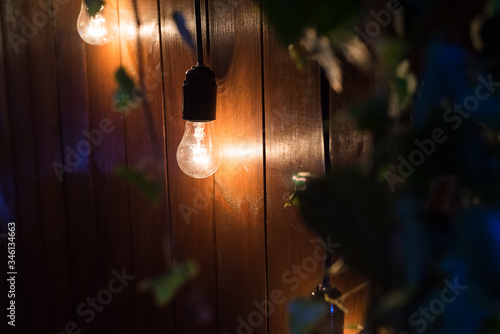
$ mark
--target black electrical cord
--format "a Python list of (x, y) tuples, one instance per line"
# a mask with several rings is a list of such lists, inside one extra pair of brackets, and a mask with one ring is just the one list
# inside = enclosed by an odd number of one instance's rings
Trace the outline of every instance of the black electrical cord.
[(201, 11), (200, 0), (194, 0), (195, 9), (196, 31), (197, 53), (197, 58), (198, 63), (197, 66), (204, 66), (203, 51), (203, 42), (201, 26)]
[(201, 24), (201, 15), (200, 0), (194, 0), (195, 9), (196, 29), (197, 64), (187, 71), (183, 87), (183, 119), (194, 122), (203, 122), (212, 121), (216, 119), (217, 86), (214, 72), (204, 65), (203, 56), (203, 42)]
[[(320, 74), (320, 85), (321, 103), (322, 117), (323, 133), (324, 153), (324, 157), (325, 171), (327, 175), (331, 169), (330, 144), (330, 85), (325, 73), (323, 69), (321, 69)], [(332, 255), (328, 251), (325, 255), (324, 268), (324, 274), (322, 283), (323, 287), (331, 287), (329, 270), (332, 265), (333, 261)]]

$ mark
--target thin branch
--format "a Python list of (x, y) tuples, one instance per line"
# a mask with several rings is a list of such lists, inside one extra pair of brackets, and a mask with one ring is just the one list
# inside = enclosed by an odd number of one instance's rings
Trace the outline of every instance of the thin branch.
[[(155, 131), (154, 122), (152, 115), (152, 109), (148, 100), (147, 93), (141, 100), (142, 107), (147, 125), (152, 147), (155, 164), (155, 168), (158, 180), (162, 180), (163, 170), (159, 163), (161, 160), (161, 150), (158, 144), (159, 142), (157, 135)], [(132, 0), (136, 24), (136, 39), (138, 59), (138, 64), (139, 84), (143, 89), (145, 86), (144, 63), (143, 49), (140, 36), (140, 32), (141, 24), (138, 7), (137, 0)]]
[(367, 281), (360, 284), (354, 288), (343, 294), (340, 297), (336, 298), (330, 298), (326, 293), (324, 296), (325, 301), (335, 305), (342, 311), (346, 314), (348, 313), (348, 309), (345, 307), (344, 302), (347, 298), (367, 287), (369, 286), (369, 282)]

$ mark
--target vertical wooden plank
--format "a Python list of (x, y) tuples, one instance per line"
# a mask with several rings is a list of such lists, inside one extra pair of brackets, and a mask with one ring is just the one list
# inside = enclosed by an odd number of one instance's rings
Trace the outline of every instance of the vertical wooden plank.
[(209, 10), (211, 64), (218, 80), (217, 132), (223, 146), (223, 161), (215, 177), (215, 206), (218, 300), (219, 333), (267, 333), (266, 300), (266, 250), (263, 154), (262, 91), (261, 23), (258, 8), (252, 0), (234, 1), (212, 1)]
[(64, 185), (59, 180), (52, 167), (53, 161), (61, 161), (61, 146), (57, 79), (51, 19), (39, 1), (32, 0), (25, 2), (26, 14), (37, 28), (37, 35), (28, 44), (28, 60), (30, 75), (30, 84), (27, 88), (31, 92), (32, 102), (35, 142), (38, 175), (40, 204), (40, 219), (43, 225), (40, 237), (43, 241), (47, 280), (46, 290), (48, 295), (49, 331), (59, 332), (60, 325), (70, 320), (72, 302), (68, 247), (64, 192)]
[(331, 119), (330, 136), (330, 154), (332, 166), (339, 167), (343, 167), (359, 165), (368, 163), (369, 153), (371, 148), (370, 137), (363, 133), (353, 124), (338, 124), (335, 120), (346, 116), (347, 109), (354, 103), (361, 101), (367, 97), (372, 83), (369, 77), (363, 74), (347, 61), (343, 61), (342, 65), (343, 71), (343, 80), (344, 88), (342, 93), (338, 94), (331, 90), (330, 109)]
[(268, 268), (268, 298), (272, 299), (273, 294), (283, 298), (274, 298), (278, 303), (275, 308), (274, 313), (269, 319), (269, 333), (288, 333), (288, 320), (286, 302), (297, 296), (308, 297), (313, 289), (321, 282), (323, 267), (321, 252), (325, 250), (313, 234), (307, 230), (301, 222), (297, 208), (283, 207), (294, 191), (293, 175), (299, 172), (311, 172), (319, 175), (324, 172), (324, 164), (319, 75), (317, 67), (308, 73), (298, 71), (288, 55), (287, 48), (278, 41), (270, 28), (266, 25), (263, 32), (265, 129), (266, 169)]
[(22, 2), (6, 1), (2, 3), (2, 10), (4, 29), (7, 39), (5, 44), (6, 74), (8, 85), (8, 97), (13, 139), (14, 173), (17, 195), (17, 213), (15, 217), (16, 227), (16, 270), (18, 274), (16, 280), (16, 285), (19, 289), (16, 293), (16, 330), (23, 332), (48, 332), (49, 312), (46, 302), (47, 298), (44, 253), (40, 215), (40, 205), (38, 195), (37, 161), (35, 143), (35, 126), (32, 115), (32, 103), (29, 89), (30, 85), (29, 60), (27, 50), (27, 44), (34, 31), (28, 27), (29, 21), (26, 17)]
[(94, 184), (92, 178), (92, 163), (91, 155), (78, 155), (79, 145), (82, 146), (89, 142), (87, 135), (92, 129), (89, 123), (89, 110), (85, 52), (85, 46), (76, 29), (76, 22), (80, 9), (81, 2), (77, 1), (66, 2), (60, 1), (53, 1), (56, 55), (63, 154), (62, 160), (55, 162), (60, 164), (59, 168), (54, 167), (54, 172), (61, 177), (65, 185), (68, 234), (68, 250), (71, 262), (73, 295), (72, 312), (71, 317), (58, 325), (58, 331), (64, 331), (67, 323), (74, 322), (84, 332), (101, 333), (102, 313), (89, 313), (92, 309), (87, 303), (87, 298), (95, 298), (98, 291), (106, 287), (101, 281), (101, 256), (102, 250), (98, 236), (95, 207)]
[[(365, 288), (346, 299), (344, 304), (348, 312), (345, 316), (345, 320), (344, 322), (345, 326), (352, 325), (364, 325), (365, 318), (369, 300), (369, 288)], [(352, 272), (346, 272), (332, 278), (333, 285), (343, 293), (345, 293), (366, 281), (366, 279)], [(344, 334), (359, 334), (359, 329), (344, 329)]]
[[(369, 161), (371, 146), (371, 140), (369, 136), (363, 133), (353, 124), (337, 124), (335, 120), (346, 115), (347, 110), (352, 104), (366, 99), (369, 95), (372, 80), (366, 75), (362, 73), (345, 60), (342, 65), (344, 74), (343, 79), (344, 88), (342, 93), (338, 94), (331, 90), (330, 109), (330, 118), (331, 122), (330, 133), (330, 151), (331, 165), (334, 167), (350, 167), (366, 165)], [(345, 305), (349, 312), (345, 316), (345, 324), (363, 324), (369, 300), (369, 290), (365, 289), (346, 299)], [(332, 279), (333, 283), (343, 294), (366, 280), (362, 277), (352, 272), (346, 272)], [(359, 330), (345, 329), (345, 334), (357, 334)]]
[[(0, 15), (0, 139), (0, 151), (1, 156), (6, 158), (0, 160), (0, 197), (0, 222), (3, 234), (6, 222), (14, 220), (15, 198), (15, 189), (13, 173), (13, 161), (12, 142), (10, 124), (10, 120), (7, 97), (8, 99), (7, 89), (5, 59), (6, 49), (4, 45), (6, 38), (3, 27), (3, 15)], [(0, 7), (0, 14), (5, 9)], [(4, 259), (1, 260), (3, 264)]]
[[(14, 179), (14, 170), (9, 111), (7, 100), (7, 88), (5, 62), (4, 54), (6, 52), (4, 47), (5, 37), (3, 33), (3, 15), (0, 15), (0, 155), (3, 157), (0, 161), (0, 257), (0, 280), (5, 283), (7, 279), (8, 249), (8, 223), (14, 221), (15, 215), (14, 211), (16, 207), (16, 199)], [(4, 320), (0, 325), (1, 333), (15, 333), (15, 327), (9, 326), (8, 322), (10, 319), (6, 317), (7, 313), (7, 309), (10, 305), (10, 301), (7, 294), (8, 289), (3, 289), (0, 298), (0, 307), (3, 311)], [(4, 8), (0, 8), (0, 14)]]
[[(183, 41), (176, 28), (171, 15), (177, 10), (185, 16), (190, 32), (195, 32), (194, 11), (193, 1), (179, 0), (160, 1), (162, 28), (162, 51), (164, 70), (167, 74), (164, 79), (164, 83), (168, 176), (170, 210), (174, 256), (176, 261), (190, 259), (197, 261), (201, 269), (200, 274), (196, 280), (176, 296), (175, 305), (176, 332), (180, 334), (201, 333), (218, 333), (215, 313), (217, 309), (217, 290), (213, 209), (214, 203), (213, 176), (203, 179), (194, 179), (184, 174), (178, 166), (176, 159), (176, 151), (183, 135), (185, 122), (182, 118), (182, 87), (186, 71), (196, 63), (195, 55)], [(206, 17), (202, 7), (202, 17)]]
[[(156, 0), (139, 1), (135, 0), (141, 25), (139, 35), (137, 32), (134, 0), (120, 0), (120, 13), (121, 49), (122, 64), (138, 86), (141, 91), (145, 92), (147, 107), (130, 108), (125, 120), (127, 167), (141, 170), (162, 185), (162, 196), (159, 203), (152, 205), (137, 188), (130, 187), (129, 202), (135, 275), (138, 282), (146, 278), (161, 273), (171, 261), (170, 238), (168, 210), (168, 198), (166, 190), (166, 167), (163, 101), (163, 72), (161, 60), (160, 30), (159, 21), (158, 4)], [(137, 333), (157, 333), (171, 331), (174, 325), (173, 306), (161, 307), (154, 304), (153, 294), (140, 292), (137, 296)]]
[[(114, 175), (116, 167), (127, 164), (125, 146), (125, 133), (123, 121), (123, 115), (113, 110), (114, 96), (117, 86), (115, 79), (115, 73), (120, 65), (119, 35), (110, 42), (100, 46), (86, 45), (87, 74), (90, 115), (90, 129), (98, 131), (100, 135), (95, 137), (92, 145), (94, 193), (95, 197), (98, 237), (100, 241), (102, 270), (101, 281), (101, 289), (108, 288), (108, 283), (113, 277), (113, 271), (133, 278), (126, 278), (119, 293), (113, 293), (111, 301), (106, 304), (101, 302), (103, 323), (101, 328), (103, 332), (134, 333), (136, 329), (135, 306), (135, 287), (136, 283), (133, 266), (128, 194), (128, 186), (126, 181)], [(117, 1), (106, 1), (110, 9), (118, 16)]]

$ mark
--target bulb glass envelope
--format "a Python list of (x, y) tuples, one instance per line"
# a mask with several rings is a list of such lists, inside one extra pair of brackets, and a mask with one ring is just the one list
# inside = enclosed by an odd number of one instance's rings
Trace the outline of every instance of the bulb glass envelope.
[(179, 166), (184, 173), (194, 178), (205, 178), (213, 174), (220, 167), (222, 156), (221, 150), (214, 134), (214, 126), (213, 122), (193, 122), (187, 121), (185, 127), (184, 135), (177, 151), (177, 161)]
[(81, 10), (77, 22), (77, 29), (82, 39), (87, 43), (93, 45), (102, 45), (111, 41), (115, 36), (117, 32), (117, 20), (116, 15), (111, 8), (107, 4), (103, 5), (96, 15), (92, 16), (88, 13), (88, 9), (84, 1), (82, 0)]

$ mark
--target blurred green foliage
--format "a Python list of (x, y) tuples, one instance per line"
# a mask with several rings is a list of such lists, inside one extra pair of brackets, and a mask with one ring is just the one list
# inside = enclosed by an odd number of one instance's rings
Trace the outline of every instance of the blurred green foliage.
[(115, 106), (116, 110), (127, 112), (130, 106), (133, 106), (138, 97), (134, 95), (135, 83), (123, 67), (119, 67), (115, 73), (115, 80), (118, 85), (118, 87), (115, 93)]
[[(347, 266), (371, 280), (371, 296), (364, 333), (380, 333), (388, 329), (396, 333), (499, 333), (500, 295), (500, 140), (500, 47), (497, 40), (500, 27), (500, 1), (494, 0), (448, 2), (444, 0), (339, 1), (262, 0), (265, 15), (282, 41), (289, 45), (294, 62), (305, 65), (301, 58), (319, 59), (318, 53), (333, 52), (342, 65), (341, 70), (327, 66), (339, 66), (333, 62), (320, 62), (326, 73), (333, 70), (345, 76), (355, 72), (366, 77), (370, 84), (367, 94), (360, 94), (353, 104), (345, 105), (349, 119), (333, 123), (340, 127), (355, 127), (371, 138), (371, 155), (367, 163), (332, 169), (324, 178), (311, 181), (305, 190), (298, 192), (291, 203), (298, 203), (306, 224), (324, 238), (328, 236), (341, 245), (340, 252)], [(450, 302), (442, 302), (443, 310), (424, 317), (422, 310), (436, 305), (451, 281), (464, 289)], [(304, 48), (304, 38), (311, 45), (323, 45), (326, 37), (330, 44), (325, 50)], [(343, 91), (352, 94), (361, 83), (348, 85), (343, 79)], [(307, 305), (299, 302), (291, 310), (301, 309), (302, 315), (308, 314)], [(472, 22), (480, 22), (476, 31)]]
[(147, 174), (142, 171), (135, 169), (130, 168), (123, 166), (118, 166), (115, 170), (115, 174), (119, 177), (123, 178), (128, 181), (131, 185), (139, 190), (152, 205), (157, 205), (161, 197), (161, 185), (157, 182), (148, 177)]
[(262, 0), (263, 8), (270, 23), (285, 43), (289, 44), (297, 40), (300, 36), (304, 27), (314, 26), (320, 33), (325, 33), (341, 27), (352, 27), (356, 22), (356, 17), (360, 10), (360, 1), (354, 0), (350, 1), (326, 0), (315, 0), (314, 2), (299, 0)]
[(175, 264), (169, 268), (162, 274), (158, 276), (149, 278), (140, 282), (137, 288), (142, 291), (151, 291), (154, 295), (157, 305), (164, 305), (172, 300), (172, 299), (180, 288), (193, 279), (199, 274), (199, 267), (197, 263), (193, 261), (186, 261), (184, 262)]
[(87, 7), (87, 10), (90, 16), (95, 16), (101, 9), (101, 7), (106, 3), (102, 0), (85, 0), (85, 3)]
[(290, 316), (289, 321), (290, 334), (302, 334), (314, 328), (314, 327), (319, 320), (327, 314), (326, 304), (321, 302), (308, 300), (309, 299), (295, 299), (288, 304), (288, 308)]

